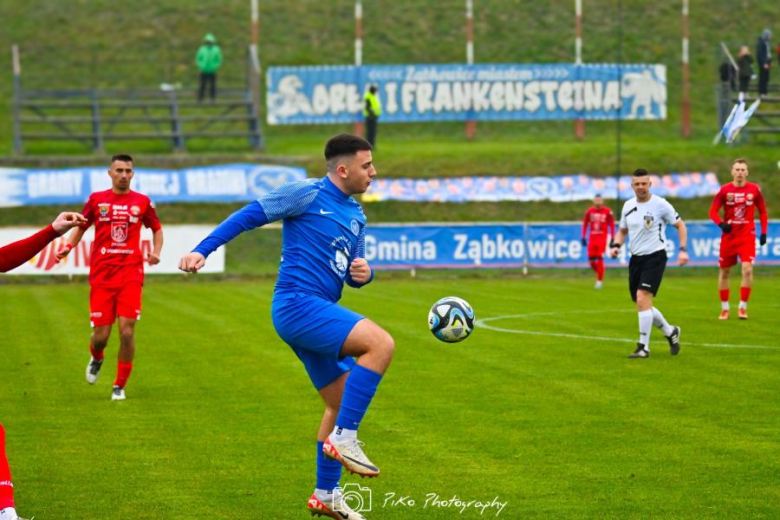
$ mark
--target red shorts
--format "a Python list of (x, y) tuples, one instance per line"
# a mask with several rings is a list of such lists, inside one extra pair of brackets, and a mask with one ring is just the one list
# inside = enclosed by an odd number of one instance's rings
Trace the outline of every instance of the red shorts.
[(138, 282), (132, 282), (120, 287), (91, 286), (90, 303), (91, 323), (92, 327), (108, 326), (113, 324), (117, 316), (132, 319), (139, 320), (141, 315), (142, 283)]
[(588, 258), (599, 257), (603, 256), (606, 249), (607, 242), (606, 237), (602, 238), (598, 238), (592, 237), (588, 243)]
[(729, 235), (724, 235), (721, 240), (719, 259), (719, 267), (726, 268), (733, 266), (737, 263), (737, 256), (744, 263), (746, 262), (753, 263), (756, 255), (755, 240), (755, 235), (749, 235), (729, 237)]

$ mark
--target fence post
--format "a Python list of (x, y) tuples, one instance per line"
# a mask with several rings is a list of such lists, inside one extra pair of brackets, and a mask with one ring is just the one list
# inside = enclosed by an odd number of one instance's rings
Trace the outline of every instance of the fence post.
[(247, 111), (249, 116), (249, 143), (252, 148), (261, 151), (264, 147), (263, 137), (259, 120), (260, 116), (260, 66), (257, 48), (255, 45), (250, 45), (247, 60), (248, 91), (246, 95), (247, 107)]
[(12, 48), (13, 89), (13, 146), (15, 155), (23, 153), (22, 133), (21, 132), (20, 113), (22, 98), (23, 98), (21, 86), (21, 70), (18, 45), (14, 44)]
[(100, 118), (99, 101), (97, 89), (92, 89), (91, 93), (92, 111), (92, 123), (93, 143), (94, 141), (93, 150), (94, 153), (104, 153), (104, 142)]
[(174, 151), (179, 152), (184, 152), (185, 148), (184, 137), (182, 132), (180, 115), (179, 112), (178, 100), (175, 89), (169, 92), (171, 123), (171, 129)]

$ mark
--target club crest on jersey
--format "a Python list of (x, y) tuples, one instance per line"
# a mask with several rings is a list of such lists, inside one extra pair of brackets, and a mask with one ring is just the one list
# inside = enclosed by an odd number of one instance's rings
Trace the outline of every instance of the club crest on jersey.
[(729, 202), (733, 202), (734, 198), (734, 193), (727, 193), (727, 201)]
[(331, 269), (343, 279), (346, 275), (351, 254), (352, 243), (345, 236), (340, 236), (332, 241), (331, 247), (334, 251), (334, 257), (329, 262)]
[(114, 242), (123, 243), (126, 241), (128, 232), (128, 222), (112, 222), (111, 233), (111, 237)]
[(140, 208), (137, 206), (135, 205), (130, 208), (130, 211), (132, 215), (137, 217), (140, 213)]
[(653, 225), (654, 220), (654, 216), (651, 214), (646, 214), (644, 217), (644, 224), (645, 228), (650, 229)]
[(359, 231), (359, 224), (357, 220), (353, 219), (350, 224), (351, 230), (352, 231), (354, 235), (358, 235)]
[(108, 215), (111, 205), (112, 204), (104, 203), (100, 203), (99, 205), (98, 203), (99, 212), (101, 217), (105, 217)]

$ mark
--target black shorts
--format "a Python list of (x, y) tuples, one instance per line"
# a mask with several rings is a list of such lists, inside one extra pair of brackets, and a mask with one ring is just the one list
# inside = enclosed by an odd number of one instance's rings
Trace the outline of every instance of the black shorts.
[(637, 291), (641, 289), (656, 295), (660, 287), (667, 260), (667, 255), (665, 250), (661, 250), (647, 255), (637, 255), (631, 256), (629, 264), (629, 288), (633, 302), (637, 300)]

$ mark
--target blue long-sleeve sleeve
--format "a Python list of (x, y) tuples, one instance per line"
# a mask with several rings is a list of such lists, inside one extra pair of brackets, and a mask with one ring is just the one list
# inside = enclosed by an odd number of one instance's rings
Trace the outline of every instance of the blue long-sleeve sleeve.
[[(363, 228), (358, 236), (355, 254), (355, 258), (365, 258), (365, 228)], [(374, 278), (374, 272), (372, 268), (369, 280), (362, 284), (355, 282), (352, 278), (348, 269), (345, 278), (345, 283), (352, 288), (360, 288), (372, 282)]]
[(215, 229), (212, 233), (193, 249), (193, 251), (202, 254), (206, 258), (213, 252), (221, 246), (232, 240), (241, 233), (264, 225), (269, 222), (265, 212), (259, 202), (256, 201), (235, 212), (231, 215)]

